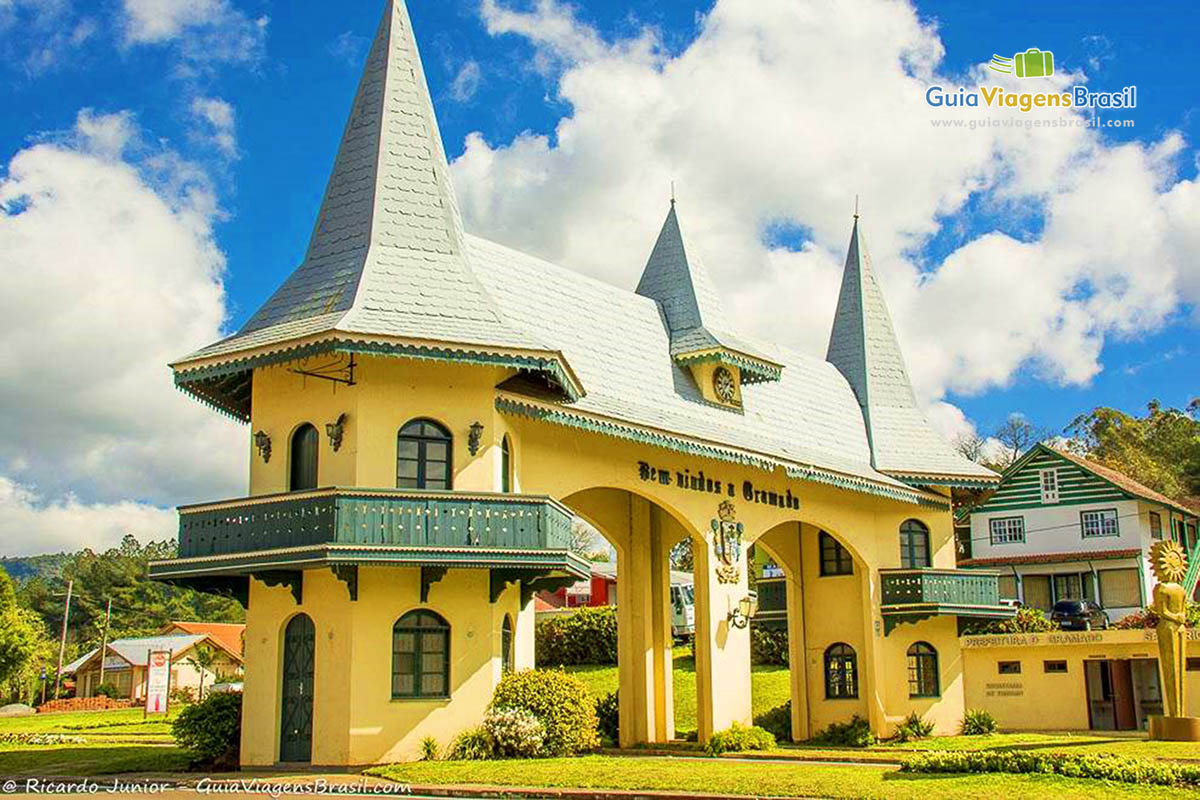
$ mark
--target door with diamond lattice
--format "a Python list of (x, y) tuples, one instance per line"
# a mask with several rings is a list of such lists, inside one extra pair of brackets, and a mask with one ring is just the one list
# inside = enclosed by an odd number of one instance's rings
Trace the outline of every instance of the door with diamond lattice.
[(285, 633), (281, 696), (282, 694), (280, 762), (311, 762), (312, 740), (314, 656), (315, 652), (315, 628), (311, 619), (305, 614), (298, 614), (288, 623)]

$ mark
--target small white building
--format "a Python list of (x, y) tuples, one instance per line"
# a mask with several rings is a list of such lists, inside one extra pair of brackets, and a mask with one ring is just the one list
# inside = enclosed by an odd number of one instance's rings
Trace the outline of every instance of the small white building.
[[(1147, 557), (1153, 541), (1170, 537), (1181, 544), (1195, 561), (1198, 517), (1196, 511), (1168, 498), (1114, 470), (1067, 451), (1039, 443), (1006, 470), (996, 492), (969, 513), (970, 535), (969, 557), (959, 562), (962, 567), (1001, 570), (1000, 596), (1048, 611), (1060, 599), (1083, 599), (1097, 602), (1114, 622), (1149, 603), (1154, 582)], [(1195, 591), (1197, 569), (1189, 571), (1189, 591)]]

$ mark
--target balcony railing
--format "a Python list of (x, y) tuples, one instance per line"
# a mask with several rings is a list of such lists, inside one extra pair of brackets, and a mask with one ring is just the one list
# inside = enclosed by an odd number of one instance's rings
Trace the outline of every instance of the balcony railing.
[(998, 583), (999, 573), (974, 570), (919, 568), (915, 569), (880, 569), (882, 604), (881, 610), (887, 632), (901, 622), (915, 622), (928, 617), (942, 615), (990, 618), (1003, 618), (1012, 616), (1015, 610), (1001, 603)]
[(572, 516), (566, 508), (549, 497), (505, 494), (414, 491), (410, 490), (329, 488), (303, 492), (265, 496), (180, 507), (179, 558), (222, 556), (317, 545), (379, 545), (406, 548), (468, 548), (512, 550), (567, 550)]

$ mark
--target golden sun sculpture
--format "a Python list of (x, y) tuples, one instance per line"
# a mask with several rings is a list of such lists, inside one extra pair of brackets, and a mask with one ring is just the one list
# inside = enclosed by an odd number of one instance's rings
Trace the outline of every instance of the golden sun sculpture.
[(1180, 583), (1184, 578), (1187, 571), (1187, 557), (1182, 547), (1175, 541), (1168, 540), (1156, 542), (1152, 547), (1150, 553), (1151, 566), (1155, 576), (1160, 583)]

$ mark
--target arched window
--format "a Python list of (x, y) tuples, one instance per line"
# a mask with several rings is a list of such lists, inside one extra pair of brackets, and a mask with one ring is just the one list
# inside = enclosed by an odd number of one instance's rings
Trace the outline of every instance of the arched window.
[(450, 433), (440, 425), (428, 420), (413, 420), (403, 425), (398, 435), (397, 460), (397, 488), (448, 490), (451, 488), (451, 451), (452, 441)]
[(940, 690), (938, 670), (938, 659), (936, 650), (926, 642), (916, 642), (907, 650), (909, 691), (911, 697), (940, 697)]
[(449, 663), (450, 627), (444, 619), (431, 611), (417, 610), (403, 615), (393, 626), (392, 697), (397, 698), (449, 698)]
[(852, 647), (844, 643), (835, 643), (826, 649), (824, 659), (826, 691), (826, 699), (850, 699), (858, 697), (857, 669), (856, 653)]
[(929, 540), (929, 531), (926, 525), (915, 519), (910, 519), (900, 525), (900, 551), (902, 568), (912, 569), (931, 566)]
[(820, 575), (824, 576), (847, 575), (853, 574), (853, 559), (849, 552), (832, 536), (822, 530), (819, 535), (820, 561)]
[(502, 625), (501, 636), (502, 662), (502, 674), (507, 674), (512, 672), (514, 667), (514, 636), (512, 619), (510, 615), (505, 615)]
[(501, 491), (505, 493), (509, 493), (513, 491), (513, 469), (510, 438), (507, 434), (502, 438), (501, 449)]
[(319, 439), (317, 430), (313, 425), (305, 423), (296, 429), (291, 438), (290, 457), (290, 477), (289, 490), (294, 491), (310, 490), (317, 487)]

